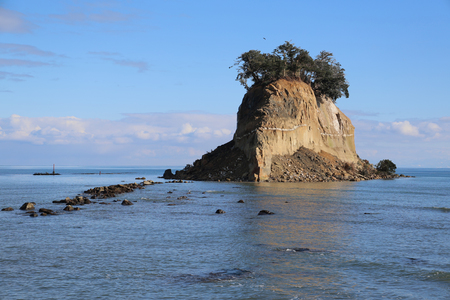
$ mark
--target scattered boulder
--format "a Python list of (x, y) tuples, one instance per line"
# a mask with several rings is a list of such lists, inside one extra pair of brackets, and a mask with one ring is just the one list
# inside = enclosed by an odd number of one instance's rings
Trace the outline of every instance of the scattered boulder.
[(226, 212), (221, 209), (219, 209), (214, 213), (219, 214), (223, 214)]
[(34, 212), (30, 214), (30, 217), (38, 217), (38, 214), (35, 212)]
[(73, 211), (74, 209), (72, 205), (67, 205), (64, 209), (64, 211)]
[(15, 210), (11, 207), (6, 207), (8, 208), (3, 208), (2, 211), (11, 211)]
[(44, 213), (47, 215), (48, 214), (53, 215), (57, 214), (55, 212), (49, 209), (44, 208), (40, 208), (39, 211), (39, 212)]
[(187, 199), (187, 196), (181, 196), (176, 199), (179, 200)]
[(257, 214), (260, 215), (270, 215), (275, 214), (273, 212), (266, 210), (262, 210)]
[(146, 180), (146, 178), (144, 177), (138, 177), (134, 179), (138, 180)]
[(134, 204), (130, 201), (126, 199), (122, 201), (121, 205), (132, 205)]
[(244, 200), (240, 200), (236, 203), (244, 203)]
[(20, 208), (20, 210), (33, 210), (36, 208), (34, 207), (35, 203), (33, 202), (27, 202), (23, 204)]
[(142, 185), (152, 185), (155, 183), (151, 180), (146, 180), (142, 182)]

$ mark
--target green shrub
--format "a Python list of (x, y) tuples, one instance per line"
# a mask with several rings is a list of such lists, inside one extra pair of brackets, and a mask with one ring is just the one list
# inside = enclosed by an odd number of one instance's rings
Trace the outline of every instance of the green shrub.
[(384, 159), (377, 163), (375, 167), (376, 167), (377, 171), (381, 173), (392, 174), (394, 174), (396, 170), (397, 167), (396, 166), (392, 161), (388, 159)]

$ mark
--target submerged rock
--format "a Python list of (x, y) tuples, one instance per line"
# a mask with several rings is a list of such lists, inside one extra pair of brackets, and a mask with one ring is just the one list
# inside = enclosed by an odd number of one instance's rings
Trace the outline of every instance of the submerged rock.
[(11, 211), (15, 210), (11, 207), (6, 207), (8, 208), (3, 208), (2, 211)]
[(257, 214), (260, 215), (271, 215), (275, 213), (267, 210), (262, 210)]
[(122, 201), (121, 205), (134, 205), (132, 202), (126, 199)]

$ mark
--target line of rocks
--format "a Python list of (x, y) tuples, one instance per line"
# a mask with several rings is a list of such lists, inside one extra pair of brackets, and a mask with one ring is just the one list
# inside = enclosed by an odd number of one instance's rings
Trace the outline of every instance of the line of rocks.
[[(132, 192), (136, 189), (144, 189), (146, 185), (160, 184), (163, 182), (155, 182), (151, 180), (145, 180), (139, 184), (135, 183), (111, 185), (111, 186), (96, 187), (83, 192), (92, 195), (90, 199), (104, 199), (114, 197), (118, 194), (128, 193)], [(76, 196), (73, 198), (67, 197), (64, 199), (51, 201), (56, 204), (66, 204), (64, 211), (76, 211), (81, 209), (75, 206), (85, 205), (95, 203), (95, 201), (91, 201), (88, 197), (80, 196)], [(26, 202), (18, 209), (24, 210), (32, 217), (37, 217), (38, 213), (35, 210), (36, 202)], [(57, 213), (52, 210), (45, 208), (40, 208), (38, 212), (43, 216), (50, 215), (57, 215)], [(124, 199), (121, 204), (125, 206), (134, 205), (130, 200)], [(2, 208), (1, 211), (15, 211), (12, 207)], [(98, 204), (111, 204), (109, 203), (101, 202)], [(114, 202), (120, 202), (120, 200), (114, 200)]]

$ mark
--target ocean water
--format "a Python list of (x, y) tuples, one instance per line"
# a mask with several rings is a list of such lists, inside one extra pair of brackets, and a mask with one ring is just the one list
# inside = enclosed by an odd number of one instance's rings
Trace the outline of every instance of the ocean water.
[[(48, 168), (2, 166), (0, 170), (0, 208), (13, 207), (13, 212), (0, 211), (0, 299), (450, 299), (450, 169), (403, 169), (397, 171), (417, 177), (357, 182), (309, 183), (237, 183), (215, 182), (169, 183), (156, 177), (163, 174), (163, 169), (139, 168), (95, 168), (59, 167), (60, 176), (33, 176), (33, 172), (46, 172)], [(106, 200), (110, 205), (93, 204), (81, 206), (81, 211), (65, 212), (63, 204), (53, 204), (52, 201), (75, 196), (92, 187), (140, 181), (134, 178), (143, 176), (163, 183)], [(36, 202), (36, 208), (48, 208), (57, 211), (59, 215), (31, 218), (18, 208), (25, 202)], [(135, 201), (133, 206), (123, 206), (114, 199)], [(263, 209), (273, 211), (273, 215), (257, 215)], [(215, 214), (217, 209), (225, 210), (226, 214)]]

